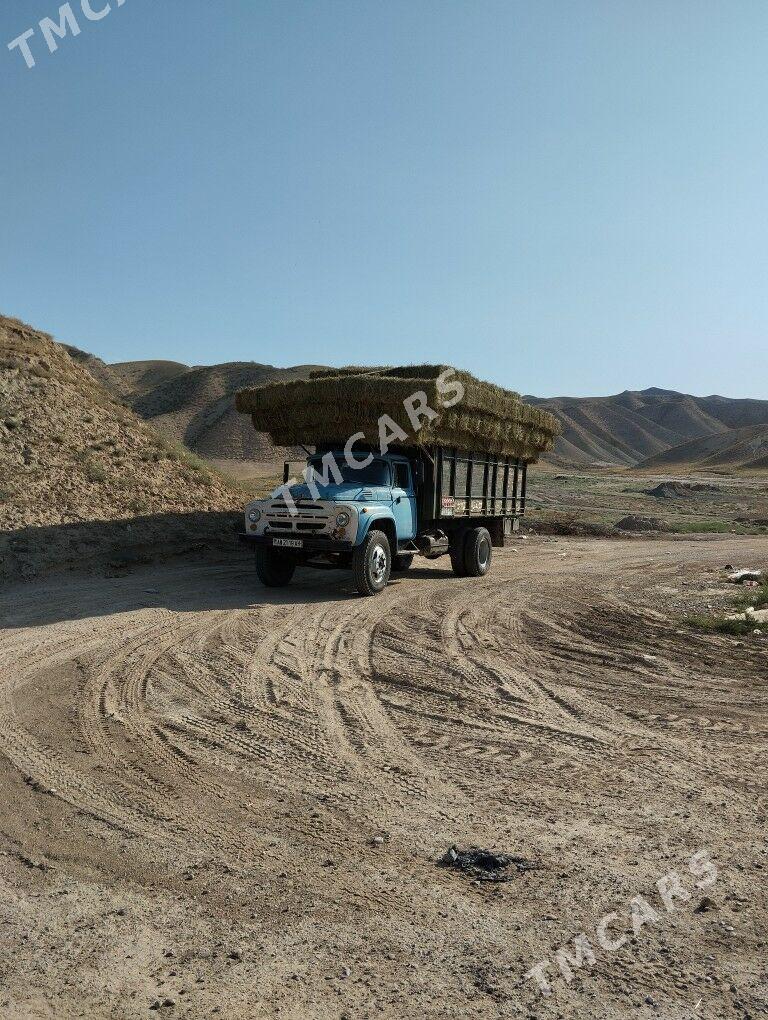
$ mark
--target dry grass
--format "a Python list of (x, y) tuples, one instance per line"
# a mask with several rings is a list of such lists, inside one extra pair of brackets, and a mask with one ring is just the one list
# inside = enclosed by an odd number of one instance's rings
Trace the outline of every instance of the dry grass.
[[(701, 630), (740, 636), (749, 635), (761, 630), (761, 626), (753, 619), (738, 620), (714, 615), (696, 614), (687, 618), (686, 622), (690, 625)], [(744, 594), (740, 594), (731, 601), (734, 612), (743, 612), (749, 608), (762, 609), (768, 607), (768, 582)]]
[(755, 630), (755, 623), (701, 614), (696, 614), (687, 617), (685, 621), (688, 625), (696, 629), (708, 632), (725, 634), (733, 636), (747, 636)]
[(447, 366), (422, 365), (390, 368), (324, 370), (315, 372), (309, 380), (297, 380), (241, 390), (236, 396), (236, 407), (241, 413), (250, 413), (255, 429), (268, 432), (274, 443), (284, 446), (341, 441), (357, 432), (363, 432), (368, 443), (377, 444), (379, 418), (386, 413), (410, 438), (414, 429), (402, 403), (416, 392), (424, 392), (429, 406), (439, 413), (430, 421), (424, 420), (417, 437), (421, 444), (436, 443), (533, 460), (551, 448), (560, 430), (556, 419), (548, 413), (523, 403), (517, 393), (477, 379), (465, 372), (456, 371), (453, 377), (464, 385), (464, 397), (453, 407), (442, 409), (442, 395), (438, 387), (438, 378)]

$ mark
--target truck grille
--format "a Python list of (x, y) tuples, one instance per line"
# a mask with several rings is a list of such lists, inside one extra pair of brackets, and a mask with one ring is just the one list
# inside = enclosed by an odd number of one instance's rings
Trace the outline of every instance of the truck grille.
[(291, 515), (285, 502), (279, 500), (271, 503), (265, 513), (265, 518), (267, 530), (285, 533), (318, 533), (326, 530), (330, 521), (330, 515), (321, 505), (306, 501), (297, 500), (296, 507), (298, 513)]

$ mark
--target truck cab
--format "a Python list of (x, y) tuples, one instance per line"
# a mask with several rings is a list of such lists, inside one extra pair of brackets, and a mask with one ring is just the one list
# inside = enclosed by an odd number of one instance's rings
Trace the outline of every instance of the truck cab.
[[(255, 547), (257, 575), (269, 587), (288, 585), (298, 565), (352, 570), (359, 593), (373, 596), (384, 589), (392, 573), (407, 571), (417, 553), (431, 559), (449, 553), (456, 574), (482, 576), (490, 567), (492, 546), (503, 545), (504, 521), (510, 514), (502, 495), (498, 508), (495, 499), (471, 499), (479, 483), (477, 470), (472, 484), (472, 465), (481, 461), (469, 460), (467, 499), (455, 505), (456, 467), (462, 456), (455, 450), (453, 463), (448, 450), (415, 448), (381, 452), (357, 450), (351, 460), (343, 448), (320, 448), (308, 457), (302, 482), (289, 483), (289, 465), (285, 464), (284, 483), (267, 499), (251, 501), (245, 508), (245, 530), (241, 538)], [(498, 458), (484, 458), (483, 486), (496, 485)], [(501, 483), (512, 477), (508, 468), (498, 476)], [(518, 488), (518, 471), (514, 469), (514, 488)]]

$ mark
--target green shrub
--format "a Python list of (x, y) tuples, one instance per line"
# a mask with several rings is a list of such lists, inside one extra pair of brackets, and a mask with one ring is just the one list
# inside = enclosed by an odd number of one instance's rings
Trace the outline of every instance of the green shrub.
[(686, 534), (709, 533), (762, 534), (768, 530), (763, 526), (751, 523), (717, 520), (707, 521), (686, 521), (670, 523), (670, 529), (676, 533)]
[(105, 482), (107, 475), (106, 471), (102, 465), (96, 462), (88, 460), (85, 465), (85, 474), (88, 481), (95, 483)]
[(759, 588), (752, 589), (750, 594), (746, 594), (738, 598), (735, 602), (736, 607), (743, 610), (751, 606), (757, 608), (765, 608), (768, 604), (768, 581)]
[(209, 482), (211, 479), (211, 467), (207, 462), (185, 447), (177, 444), (168, 455), (172, 459), (177, 460), (189, 469), (203, 477)]
[(694, 628), (712, 633), (721, 633), (736, 636), (744, 636), (750, 634), (755, 628), (755, 623), (741, 620), (730, 620), (718, 617), (712, 617), (700, 614), (696, 614), (686, 618), (685, 622)]
[[(720, 617), (697, 614), (687, 618), (686, 622), (695, 628), (706, 631), (742, 636), (750, 634), (757, 628), (754, 620), (731, 620)], [(736, 611), (743, 611), (749, 607), (759, 608), (768, 606), (768, 582), (759, 588), (751, 590), (750, 594), (744, 594), (733, 600), (733, 606)]]
[(670, 524), (671, 530), (677, 533), (689, 533), (693, 534), (700, 533), (727, 533), (740, 530), (734, 523), (720, 520), (711, 520), (709, 521), (694, 521), (674, 522)]

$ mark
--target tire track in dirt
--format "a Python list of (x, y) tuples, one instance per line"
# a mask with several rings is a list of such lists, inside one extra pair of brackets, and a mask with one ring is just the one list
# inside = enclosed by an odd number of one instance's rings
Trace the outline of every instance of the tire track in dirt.
[[(435, 1003), (456, 1016), (538, 1011), (540, 1002), (526, 1010), (520, 975), (549, 948), (563, 943), (574, 924), (650, 888), (659, 875), (705, 844), (728, 872), (716, 913), (645, 934), (651, 953), (637, 947), (638, 966), (601, 960), (588, 977), (623, 1017), (629, 988), (640, 1003), (649, 987), (674, 996), (679, 982), (720, 1007), (733, 967), (758, 973), (761, 858), (768, 692), (764, 643), (734, 650), (732, 640), (694, 633), (667, 614), (657, 589), (691, 577), (700, 592), (719, 564), (760, 552), (756, 543), (724, 542), (542, 542), (497, 556), (492, 576), (456, 580), (441, 563), (412, 571), (374, 599), (352, 598), (344, 575), (300, 573), (287, 591), (265, 591), (242, 565), (208, 563), (152, 568), (125, 579), (44, 579), (0, 596), (0, 758), (6, 807), (0, 851), (17, 887), (32, 894), (4, 912), (27, 986), (31, 976), (80, 1013), (90, 1008), (75, 980), (110, 947), (136, 993), (137, 1012), (170, 993), (189, 1015), (253, 1015), (237, 1008), (257, 997), (292, 1014), (359, 1012), (388, 994), (392, 1015), (427, 1015)], [(543, 866), (496, 890), (475, 885), (433, 864), (451, 842), (489, 846), (537, 858)], [(722, 986), (694, 985), (702, 953), (727, 961)], [(587, 1015), (598, 999), (579, 999), (559, 999), (564, 1015)], [(66, 989), (40, 958), (61, 967), (68, 954), (75, 960)], [(124, 951), (136, 931), (144, 946), (135, 962)], [(99, 1002), (111, 1001), (115, 985), (110, 971)], [(337, 981), (340, 960), (352, 971)], [(231, 959), (230, 943), (246, 951)]]
[[(673, 625), (618, 594), (608, 578), (615, 545), (602, 561), (563, 562), (546, 553), (535, 563), (535, 587), (520, 558), (503, 559), (499, 573), (488, 579), (454, 579), (441, 570), (391, 585), (379, 599), (347, 599), (327, 583), (327, 599), (234, 605), (227, 609), (195, 610), (195, 575), (183, 581), (191, 608), (180, 612), (144, 607), (37, 628), (9, 630), (0, 644), (2, 751), (29, 782), (106, 821), (167, 847), (186, 851), (196, 839), (201, 853), (244, 860), (252, 847), (239, 829), (234, 835), (227, 820), (232, 810), (243, 812), (243, 784), (249, 780), (286, 798), (309, 797), (322, 806), (323, 834), (298, 817), (296, 827), (321, 844), (334, 848), (351, 824), (367, 829), (386, 828), (419, 806), (422, 827), (464, 810), (481, 785), (529, 762), (556, 783), (566, 761), (580, 768), (596, 767), (607, 756), (637, 774), (652, 774), (655, 762), (664, 757), (670, 776), (711, 768), (711, 757), (689, 747), (691, 730), (709, 737), (759, 737), (764, 731), (755, 720), (724, 719), (716, 704), (690, 714), (658, 711), (658, 666), (643, 662), (639, 649), (651, 641), (664, 662), (665, 696), (678, 705), (690, 694), (690, 639), (675, 635)], [(77, 663), (80, 677), (58, 748), (43, 744), (20, 723), (15, 704), (29, 686), (66, 663)], [(622, 562), (621, 581), (648, 570), (642, 557)], [(721, 659), (696, 651), (696, 667), (722, 673)], [(74, 740), (88, 747), (87, 766), (77, 768)], [(91, 581), (82, 592), (86, 606), (99, 592)]]

